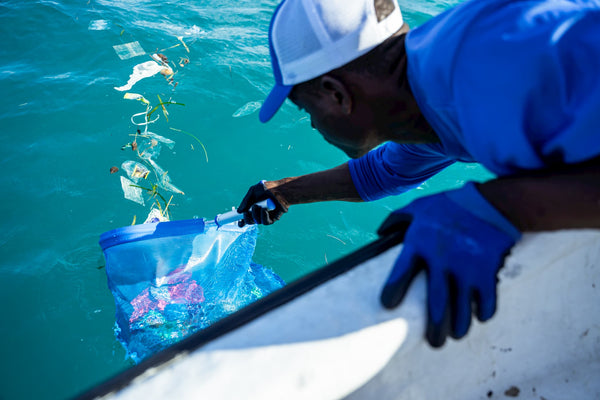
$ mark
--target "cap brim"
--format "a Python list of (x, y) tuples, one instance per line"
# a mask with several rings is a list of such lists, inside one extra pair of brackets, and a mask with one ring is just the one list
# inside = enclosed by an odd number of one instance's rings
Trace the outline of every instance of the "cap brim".
[(260, 110), (259, 115), (259, 120), (263, 123), (267, 122), (271, 119), (281, 106), (291, 91), (293, 87), (293, 85), (288, 86), (276, 84), (267, 97), (264, 102)]

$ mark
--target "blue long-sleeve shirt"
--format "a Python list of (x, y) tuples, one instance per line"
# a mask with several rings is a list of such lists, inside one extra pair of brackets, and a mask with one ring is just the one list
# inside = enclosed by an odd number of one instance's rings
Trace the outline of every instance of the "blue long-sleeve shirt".
[(425, 145), (388, 143), (349, 163), (352, 179), (361, 197), (366, 201), (401, 193), (418, 185), (455, 161), (478, 162), (494, 173), (501, 176), (563, 164), (581, 162), (600, 155), (600, 0), (471, 0), (441, 14), (408, 33), (405, 42), (408, 64), (408, 80), (421, 111), (440, 139), (439, 143)]

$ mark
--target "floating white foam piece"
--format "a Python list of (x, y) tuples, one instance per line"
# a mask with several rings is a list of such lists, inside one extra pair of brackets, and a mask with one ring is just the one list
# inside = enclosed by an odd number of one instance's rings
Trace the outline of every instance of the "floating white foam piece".
[(114, 87), (115, 90), (121, 91), (125, 91), (130, 89), (140, 80), (154, 75), (161, 71), (163, 67), (154, 61), (148, 61), (134, 66), (133, 71), (126, 85), (119, 87)]
[(111, 29), (112, 23), (110, 20), (91, 20), (88, 26), (88, 30), (98, 30), (98, 31)]
[(142, 194), (142, 189), (138, 187), (134, 187), (134, 182), (133, 182), (125, 177), (121, 176), (121, 185), (124, 193), (124, 197), (129, 200), (133, 201), (142, 205), (142, 207), (145, 203)]
[(232, 114), (232, 117), (236, 118), (246, 116), (255, 112), (262, 106), (262, 102), (258, 101), (253, 101), (247, 103)]
[(113, 47), (116, 53), (122, 61), (123, 60), (146, 54), (143, 48), (140, 46), (139, 42), (135, 41), (136, 42), (132, 42), (119, 45), (114, 45)]

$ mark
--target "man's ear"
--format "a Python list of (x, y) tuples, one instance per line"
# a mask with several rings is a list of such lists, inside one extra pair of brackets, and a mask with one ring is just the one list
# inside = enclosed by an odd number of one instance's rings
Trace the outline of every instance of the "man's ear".
[(338, 107), (341, 112), (346, 115), (350, 114), (352, 110), (352, 99), (348, 87), (340, 80), (328, 74), (321, 76), (320, 82), (320, 86), (325, 95), (332, 103), (334, 107)]

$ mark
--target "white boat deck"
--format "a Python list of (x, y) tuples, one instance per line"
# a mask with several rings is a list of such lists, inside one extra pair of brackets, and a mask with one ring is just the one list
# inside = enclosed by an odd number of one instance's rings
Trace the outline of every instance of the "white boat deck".
[(600, 399), (600, 232), (588, 230), (527, 234), (513, 250), (500, 274), (498, 310), (494, 318), (483, 324), (474, 321), (468, 335), (460, 341), (449, 340), (440, 350), (432, 350), (423, 339), (425, 320), (425, 284), (423, 276), (418, 277), (402, 305), (391, 312), (379, 306), (379, 292), (401, 247), (397, 246), (277, 308), (190, 353), (185, 353), (138, 376), (124, 389), (106, 396), (115, 399), (340, 399), (504, 399), (517, 396), (521, 399)]

